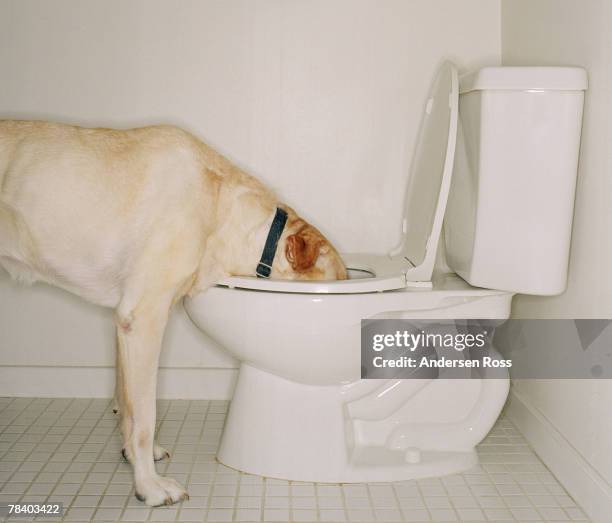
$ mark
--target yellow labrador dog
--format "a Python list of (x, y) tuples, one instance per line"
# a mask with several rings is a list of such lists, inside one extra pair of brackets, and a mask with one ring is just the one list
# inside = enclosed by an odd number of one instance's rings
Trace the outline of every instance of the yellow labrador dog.
[(173, 126), (156, 126), (127, 130), (93, 129), (35, 121), (0, 121), (0, 264), (16, 279), (28, 282), (40, 280), (70, 291), (89, 301), (115, 310), (117, 337), (117, 377), (116, 398), (120, 413), (124, 455), (133, 465), (136, 496), (149, 505), (170, 504), (184, 499), (188, 494), (176, 481), (157, 475), (153, 461), (168, 455), (154, 440), (157, 369), (161, 344), (170, 307), (185, 295), (204, 291), (225, 276), (240, 275), (296, 279), (346, 279), (346, 270), (337, 252), (320, 232), (277, 201), (267, 188), (190, 134)]

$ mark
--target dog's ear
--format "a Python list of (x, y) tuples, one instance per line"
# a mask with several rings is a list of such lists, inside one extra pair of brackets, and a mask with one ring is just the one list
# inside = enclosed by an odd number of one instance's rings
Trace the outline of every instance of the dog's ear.
[(308, 270), (314, 265), (319, 255), (321, 245), (321, 241), (314, 235), (304, 231), (300, 231), (287, 237), (285, 250), (285, 254), (294, 271), (301, 272)]

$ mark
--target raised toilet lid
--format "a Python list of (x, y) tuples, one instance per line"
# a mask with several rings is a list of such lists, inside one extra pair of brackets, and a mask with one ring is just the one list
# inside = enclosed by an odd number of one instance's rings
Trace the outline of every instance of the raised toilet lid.
[(348, 268), (370, 272), (374, 277), (334, 281), (304, 281), (269, 279), (250, 277), (231, 277), (218, 282), (223, 286), (274, 292), (309, 293), (332, 293), (336, 294), (374, 292), (421, 286), (428, 287), (431, 280), (451, 181), (457, 133), (459, 86), (457, 68), (448, 60), (440, 66), (432, 85), (426, 103), (406, 191), (400, 245), (388, 255), (362, 254), (341, 254)]

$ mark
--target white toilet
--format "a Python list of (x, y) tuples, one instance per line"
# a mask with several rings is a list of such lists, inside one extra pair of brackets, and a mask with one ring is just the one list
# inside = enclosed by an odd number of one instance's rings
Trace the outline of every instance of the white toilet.
[[(223, 464), (245, 472), (281, 479), (322, 482), (394, 481), (460, 472), (478, 463), (474, 448), (495, 424), (510, 389), (508, 379), (360, 380), (360, 320), (372, 318), (507, 319), (513, 294), (559, 294), (565, 289), (586, 75), (583, 69), (552, 67), (490, 67), (458, 79), (455, 66), (446, 62), (439, 70), (428, 100), (408, 185), (401, 246), (389, 255), (343, 254), (351, 279), (328, 282), (283, 281), (241, 277), (231, 278), (184, 303), (194, 323), (242, 362), (218, 456)], [(433, 269), (444, 223), (447, 270)]]

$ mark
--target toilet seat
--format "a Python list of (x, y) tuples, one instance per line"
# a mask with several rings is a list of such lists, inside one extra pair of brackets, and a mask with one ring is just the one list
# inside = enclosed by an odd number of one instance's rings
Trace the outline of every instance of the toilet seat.
[(349, 272), (360, 273), (367, 276), (353, 279), (324, 281), (311, 281), (268, 279), (242, 276), (225, 278), (217, 284), (226, 287), (273, 292), (311, 294), (353, 294), (379, 292), (402, 289), (408, 286), (413, 287), (431, 288), (431, 282), (408, 282), (406, 274), (414, 266), (405, 258), (400, 256), (393, 257), (386, 255), (360, 253), (341, 255)]

